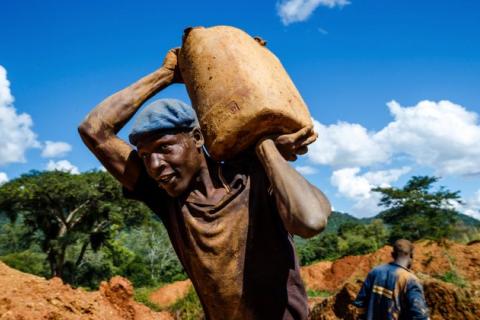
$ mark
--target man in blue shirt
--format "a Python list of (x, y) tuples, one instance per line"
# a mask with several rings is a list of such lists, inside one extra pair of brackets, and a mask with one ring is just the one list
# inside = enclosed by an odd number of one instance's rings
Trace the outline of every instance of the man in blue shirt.
[(393, 320), (406, 319), (425, 320), (429, 319), (428, 314), (428, 308), (425, 301), (422, 287), (417, 278), (410, 269), (413, 258), (413, 245), (409, 240), (401, 239), (394, 243), (392, 255), (394, 261), (390, 263), (375, 267), (367, 276), (360, 291), (353, 304), (358, 308), (358, 312), (360, 319), (371, 320)]

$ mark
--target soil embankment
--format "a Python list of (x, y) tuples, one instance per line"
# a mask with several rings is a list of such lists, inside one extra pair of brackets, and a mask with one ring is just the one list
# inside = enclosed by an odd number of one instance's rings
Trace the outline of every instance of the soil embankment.
[(133, 288), (129, 281), (120, 277), (114, 277), (108, 282), (102, 282), (98, 291), (88, 292), (81, 289), (74, 289), (64, 284), (58, 277), (50, 280), (17, 271), (0, 262), (0, 319), (5, 320), (110, 320), (169, 320), (174, 319), (166, 312), (154, 312), (145, 306), (137, 303), (133, 299)]
[[(453, 271), (470, 283), (479, 280), (480, 268), (480, 243), (476, 243), (471, 245), (466, 245), (450, 242), (445, 242), (441, 243), (428, 241), (419, 241), (415, 245), (413, 271), (418, 275), (427, 275), (433, 277), (437, 277)], [(327, 261), (319, 262), (302, 268), (302, 277), (307, 287), (312, 290), (324, 290), (332, 292), (340, 289), (344, 283), (354, 281), (359, 279), (363, 280), (369, 271), (377, 265), (391, 261), (391, 246), (386, 246), (373, 253), (361, 256), (348, 256), (337, 260), (333, 262)]]

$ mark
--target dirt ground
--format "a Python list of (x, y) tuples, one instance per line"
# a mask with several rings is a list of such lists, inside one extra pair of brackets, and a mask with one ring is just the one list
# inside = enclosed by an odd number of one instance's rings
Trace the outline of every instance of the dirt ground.
[[(48, 280), (12, 269), (0, 262), (0, 320), (28, 320), (32, 319), (61, 320), (107, 320), (127, 319), (132, 320), (170, 320), (174, 317), (166, 312), (154, 312), (144, 306), (133, 301), (133, 288), (129, 281), (120, 277), (114, 277), (108, 283), (104, 282), (100, 285), (99, 291), (87, 292), (81, 289), (73, 289), (57, 278)], [(448, 242), (440, 243), (424, 241), (415, 244), (414, 263), (413, 270), (424, 283), (425, 295), (431, 311), (431, 320), (462, 319), (471, 320), (480, 318), (480, 243), (465, 245)], [(323, 261), (301, 268), (302, 276), (308, 289), (329, 291), (334, 294), (327, 298), (311, 298), (309, 302), (311, 310), (311, 320), (354, 319), (354, 309), (350, 305), (359, 289), (361, 282), (372, 267), (390, 261), (391, 247), (386, 246), (373, 253), (362, 256), (348, 256), (333, 262)], [(151, 301), (162, 307), (168, 307), (186, 295), (191, 287), (191, 281), (185, 280), (164, 286), (150, 295)], [(433, 278), (453, 270), (465, 280), (467, 285), (462, 289), (451, 284), (440, 281)]]
[[(480, 243), (476, 243), (471, 245), (466, 245), (450, 242), (439, 243), (428, 241), (422, 241), (415, 244), (413, 271), (417, 274), (425, 274), (433, 277), (443, 275), (449, 271), (454, 270), (462, 277), (470, 282), (474, 282), (479, 279), (478, 274), (480, 274)], [(333, 262), (328, 261), (320, 262), (302, 268), (301, 273), (307, 288), (314, 290), (324, 290), (332, 292), (340, 289), (344, 283), (353, 281), (358, 279), (363, 280), (367, 274), (374, 266), (391, 261), (391, 255), (392, 247), (386, 246), (373, 253), (362, 256), (348, 256), (337, 260)]]
[(133, 288), (129, 281), (120, 277), (114, 277), (108, 283), (103, 281), (98, 291), (88, 292), (81, 289), (73, 289), (68, 285), (64, 285), (59, 277), (50, 280), (17, 271), (0, 262), (0, 320), (7, 320), (128, 320), (169, 320), (173, 319), (169, 314), (164, 312), (160, 313), (152, 311), (146, 307), (133, 301)]

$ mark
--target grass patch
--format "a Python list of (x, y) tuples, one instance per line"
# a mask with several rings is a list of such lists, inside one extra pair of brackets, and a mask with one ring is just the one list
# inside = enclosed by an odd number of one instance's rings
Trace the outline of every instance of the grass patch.
[(462, 277), (454, 270), (451, 270), (440, 276), (438, 278), (443, 281), (446, 282), (451, 283), (459, 287), (463, 288), (467, 286), (467, 284), (466, 280)]
[(325, 298), (331, 296), (332, 294), (331, 292), (324, 290), (314, 290), (308, 289), (307, 292), (307, 296), (310, 298), (317, 297), (321, 297)]
[(163, 308), (152, 302), (149, 299), (150, 294), (158, 289), (164, 285), (159, 285), (161, 286), (135, 288), (134, 293), (134, 300), (138, 302), (143, 304), (152, 310), (158, 312), (163, 311), (167, 311), (174, 315), (175, 319), (182, 320), (192, 320), (203, 319), (204, 315), (202, 307), (198, 297), (194, 289), (190, 289), (188, 293), (184, 298), (179, 300), (169, 307)]
[(146, 306), (151, 309), (158, 312), (163, 310), (159, 307), (159, 306), (149, 300), (149, 296), (153, 291), (157, 290), (160, 286), (156, 286), (158, 287), (151, 287), (135, 288), (134, 293), (134, 300), (145, 305)]
[(169, 311), (174, 314), (176, 319), (187, 320), (192, 320), (203, 319), (204, 315), (202, 307), (198, 297), (194, 289), (190, 289), (190, 290), (186, 296), (167, 309)]

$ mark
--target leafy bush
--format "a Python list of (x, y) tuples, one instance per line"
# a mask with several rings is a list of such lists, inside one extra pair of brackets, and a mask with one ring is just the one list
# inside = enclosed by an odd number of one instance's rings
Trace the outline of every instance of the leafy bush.
[(9, 266), (16, 269), (20, 271), (45, 277), (47, 276), (49, 272), (47, 262), (46, 264), (45, 254), (31, 250), (30, 249), (21, 252), (13, 253), (0, 257), (0, 260)]
[[(12, 223), (5, 217), (2, 218), (5, 218), (0, 221), (0, 256), (9, 254), (10, 253), (20, 252), (26, 250), (30, 247), (29, 238), (27, 241), (28, 233), (27, 229), (25, 226), (22, 218)], [(2, 216), (0, 213), (0, 219)]]
[(321, 234), (308, 240), (296, 238), (296, 250), (302, 265), (306, 265), (319, 260), (334, 260), (347, 255), (359, 255), (369, 253), (377, 250), (386, 244), (389, 234), (388, 230), (381, 220), (374, 220), (368, 224), (348, 221), (338, 226), (336, 232), (329, 232)]
[(322, 234), (307, 240), (298, 238), (295, 238), (296, 248), (297, 254), (299, 257), (301, 265), (306, 265), (318, 260), (332, 260), (338, 257), (339, 238), (336, 234), (330, 233), (325, 233), (327, 234)]
[[(118, 238), (118, 243), (137, 255), (123, 271), (122, 274), (133, 276), (136, 274), (135, 279), (131, 279), (134, 284), (138, 286), (149, 286), (186, 279), (187, 277), (175, 252), (171, 244), (166, 230), (160, 221), (153, 218), (141, 226), (122, 231)], [(141, 272), (133, 270), (136, 268), (142, 269)]]

